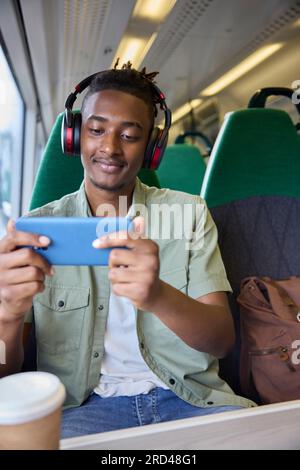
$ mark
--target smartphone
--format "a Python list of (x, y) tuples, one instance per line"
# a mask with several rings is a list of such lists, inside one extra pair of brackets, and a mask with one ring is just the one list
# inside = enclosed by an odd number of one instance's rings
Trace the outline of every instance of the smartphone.
[(30, 247), (46, 259), (52, 265), (86, 265), (91, 266), (98, 265), (103, 266), (108, 265), (109, 255), (112, 248), (105, 248), (101, 249), (92, 247), (92, 243), (95, 239), (107, 234), (120, 231), (129, 231), (133, 230), (133, 220), (125, 217), (64, 217), (21, 217), (16, 220), (15, 224), (17, 231), (24, 231), (47, 236), (51, 241), (48, 247)]

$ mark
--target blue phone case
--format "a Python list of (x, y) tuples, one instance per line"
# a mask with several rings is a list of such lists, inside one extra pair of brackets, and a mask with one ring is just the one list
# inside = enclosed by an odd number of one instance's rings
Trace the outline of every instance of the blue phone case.
[(76, 217), (23, 217), (16, 220), (15, 226), (18, 231), (24, 231), (46, 236), (50, 238), (51, 244), (46, 248), (30, 247), (33, 249), (47, 260), (51, 265), (108, 265), (108, 261), (111, 248), (96, 249), (92, 246), (92, 242), (96, 239), (106, 234), (123, 230), (133, 230), (133, 225), (132, 220), (125, 217), (116, 218), (112, 217), (88, 217), (84, 218)]

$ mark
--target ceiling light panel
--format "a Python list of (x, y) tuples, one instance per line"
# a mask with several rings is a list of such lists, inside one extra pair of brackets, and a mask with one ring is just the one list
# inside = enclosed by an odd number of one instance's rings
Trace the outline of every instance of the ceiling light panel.
[(204, 89), (200, 94), (202, 96), (210, 96), (215, 95), (245, 74), (279, 50), (283, 45), (282, 43), (278, 43), (263, 47), (254, 53), (249, 56), (239, 64), (234, 67), (213, 83)]
[(160, 22), (164, 21), (167, 16), (174, 6), (177, 0), (138, 0), (134, 9), (133, 14), (133, 18), (144, 19)]

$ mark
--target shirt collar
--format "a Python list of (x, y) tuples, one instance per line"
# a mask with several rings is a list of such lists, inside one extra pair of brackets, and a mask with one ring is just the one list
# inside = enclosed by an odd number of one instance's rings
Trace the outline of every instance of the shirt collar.
[[(127, 216), (133, 218), (144, 213), (143, 208), (145, 207), (146, 193), (145, 185), (136, 176), (136, 182), (135, 187), (133, 193), (133, 197), (132, 204), (129, 209)], [(92, 215), (91, 209), (89, 205), (85, 190), (84, 181), (83, 181), (78, 191), (75, 204), (76, 204), (76, 212), (79, 216), (84, 217), (91, 217)]]
[(85, 180), (83, 180), (77, 193), (76, 202), (75, 200), (76, 208), (76, 212), (79, 216), (84, 217), (91, 217), (92, 215), (90, 207), (87, 198), (85, 190), (84, 181)]
[(140, 181), (138, 177), (136, 177), (136, 182), (133, 194), (132, 204), (129, 209), (127, 216), (127, 217), (132, 218), (144, 214), (144, 210), (146, 198), (146, 188), (144, 184)]

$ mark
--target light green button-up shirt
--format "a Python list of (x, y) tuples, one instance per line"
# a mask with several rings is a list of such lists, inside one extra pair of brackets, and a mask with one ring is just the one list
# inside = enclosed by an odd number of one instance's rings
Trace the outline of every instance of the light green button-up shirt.
[[(109, 305), (110, 287), (107, 267), (97, 266), (56, 266), (54, 277), (46, 279), (44, 292), (35, 296), (32, 310), (25, 321), (31, 322), (34, 313), (37, 345), (37, 369), (57, 374), (67, 389), (66, 406), (79, 406), (98, 385), (104, 349), (104, 337)], [(201, 197), (164, 189), (149, 188), (137, 179), (129, 215), (141, 214), (146, 217), (148, 234), (159, 244), (160, 262), (160, 278), (192, 298), (197, 298), (212, 292), (230, 290), (217, 244), (217, 230)], [(254, 405), (249, 400), (235, 395), (230, 388), (218, 375), (218, 360), (209, 354), (197, 351), (189, 346), (165, 325), (153, 313), (136, 310), (136, 326), (141, 354), (150, 368), (174, 393), (187, 402), (200, 407), (231, 405), (246, 407)], [(83, 184), (79, 190), (31, 212), (29, 216), (47, 216), (86, 217), (91, 215)], [(161, 232), (158, 212), (163, 208), (163, 231), (166, 226), (172, 236)], [(178, 235), (179, 224), (183, 228), (187, 238)], [(167, 222), (166, 211), (169, 206), (173, 211)], [(178, 220), (185, 213), (184, 220)]]

